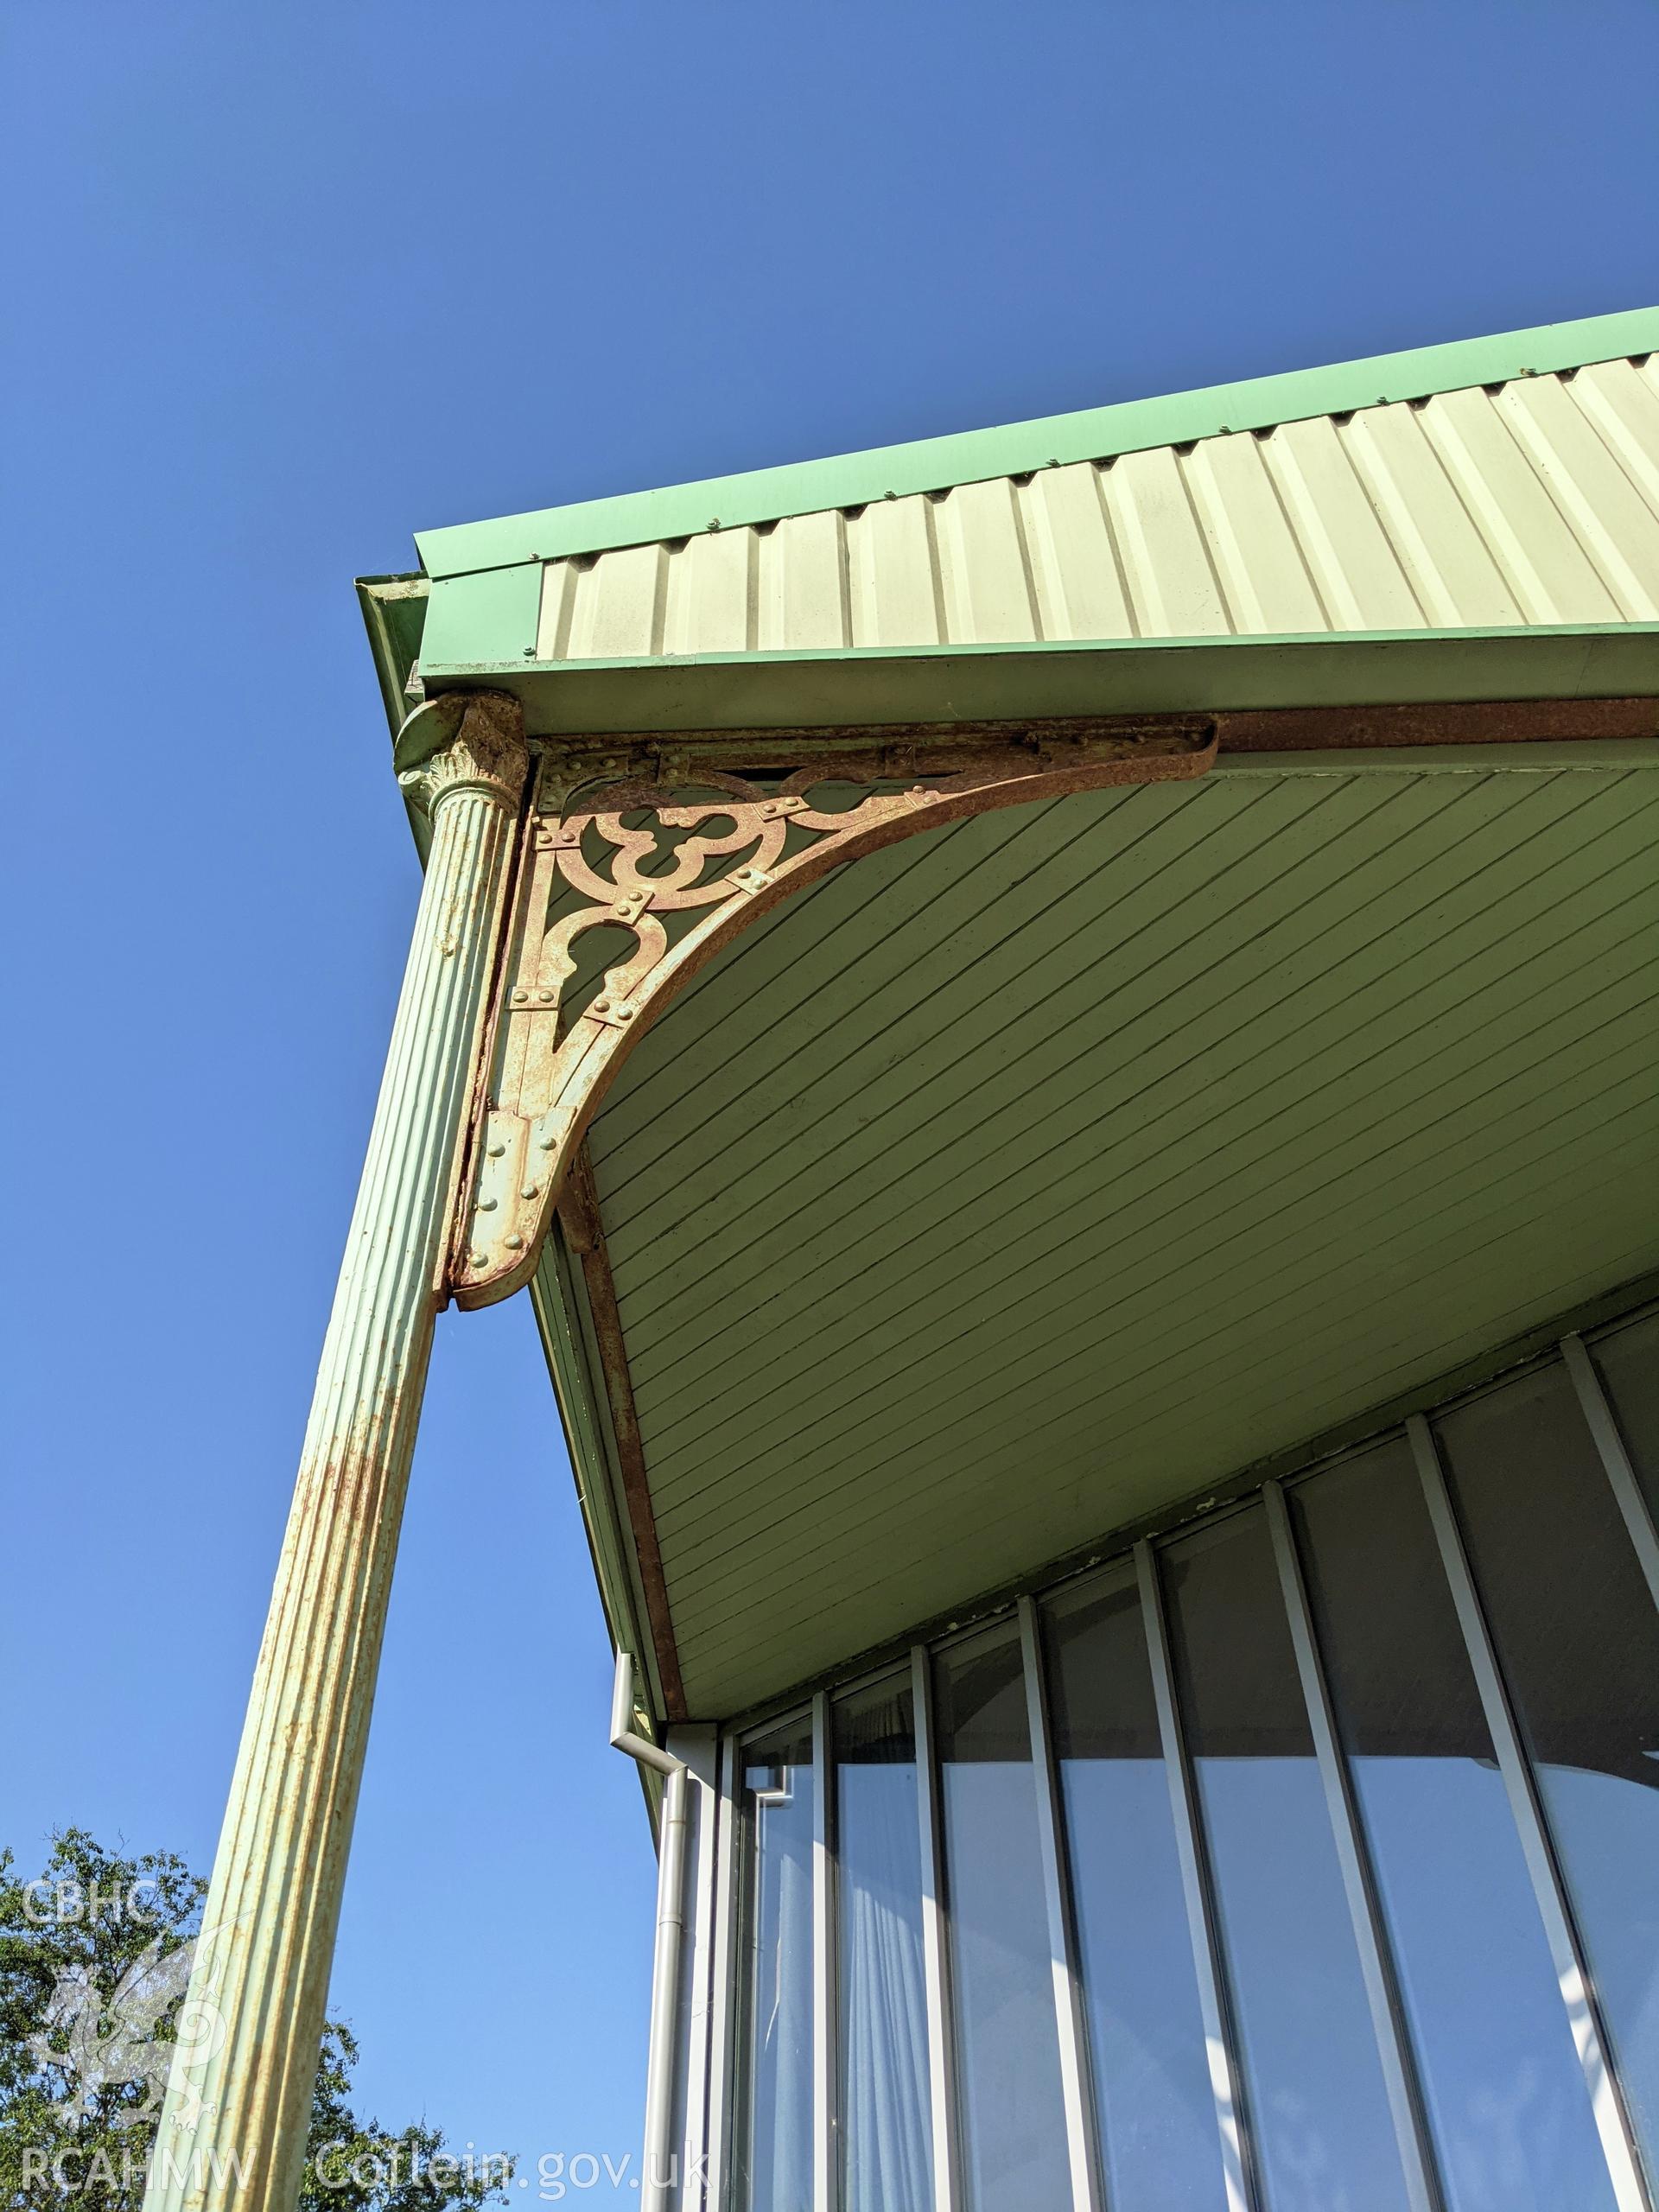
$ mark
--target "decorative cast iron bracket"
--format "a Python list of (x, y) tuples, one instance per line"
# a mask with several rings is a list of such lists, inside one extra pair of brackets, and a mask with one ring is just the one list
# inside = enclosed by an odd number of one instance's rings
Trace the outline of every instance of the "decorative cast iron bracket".
[[(665, 760), (612, 741), (601, 757), (566, 745), (543, 752), (526, 824), (505, 958), (498, 982), (449, 1266), (448, 1291), (463, 1309), (503, 1300), (528, 1281), (583, 1134), (634, 1041), (700, 969), (754, 919), (836, 867), (900, 839), (980, 812), (1121, 785), (1193, 779), (1212, 765), (1217, 742), (1211, 725), (1067, 722), (925, 737), (850, 752), (803, 734), (790, 765), (743, 777), (700, 760), (745, 757), (731, 738)], [(605, 927), (626, 933), (627, 946), (597, 966), (579, 950), (584, 936)], [(749, 757), (776, 758), (776, 739), (751, 741)]]

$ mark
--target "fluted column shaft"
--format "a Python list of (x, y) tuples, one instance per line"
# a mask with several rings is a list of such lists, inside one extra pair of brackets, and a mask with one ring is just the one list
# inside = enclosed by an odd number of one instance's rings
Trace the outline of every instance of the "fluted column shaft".
[(214, 1868), (146, 2197), (149, 2212), (290, 2212), (297, 2195), (349, 1843), (360, 1782), (397, 1543), (440, 1294), (446, 1233), (527, 766), (517, 709), (486, 695), (444, 705), (438, 734), (450, 741), (403, 780), (431, 817), (431, 848), (366, 1156), (324, 1346), (293, 1501)]

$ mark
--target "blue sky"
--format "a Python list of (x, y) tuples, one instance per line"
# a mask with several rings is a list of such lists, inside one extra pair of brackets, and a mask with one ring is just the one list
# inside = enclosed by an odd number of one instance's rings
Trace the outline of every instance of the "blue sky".
[[(351, 577), (410, 567), (415, 528), (1638, 304), (1653, 298), (1659, 15), (1649, 0), (1139, 6), (1046, 0), (285, 0), (273, 8), (16, 0), (5, 13), (5, 582), (10, 1034), (6, 1512), (0, 1521), (0, 1837), (29, 1859), (56, 1822), (210, 1860), (417, 884)], [(524, 1300), (442, 1324), (404, 1535), (334, 1989), (364, 2042), (364, 2100), (392, 2124), (423, 2112), (463, 2144), (620, 2157), (639, 2138), (653, 1863), (634, 1777), (606, 1745), (607, 1650), (551, 1399)]]

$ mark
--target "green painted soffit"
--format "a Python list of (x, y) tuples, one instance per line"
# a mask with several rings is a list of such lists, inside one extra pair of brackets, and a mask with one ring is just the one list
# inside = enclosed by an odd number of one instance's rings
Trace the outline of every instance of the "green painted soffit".
[(1659, 349), (1659, 308), (1646, 308), (1398, 353), (837, 456), (417, 533), (416, 541), (426, 574), (436, 579), (670, 538), (902, 496), (1237, 431), (1588, 365)]

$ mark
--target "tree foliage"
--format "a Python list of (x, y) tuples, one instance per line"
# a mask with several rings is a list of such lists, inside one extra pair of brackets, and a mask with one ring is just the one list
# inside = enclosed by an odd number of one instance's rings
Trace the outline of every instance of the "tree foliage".
[[(83, 1829), (60, 1830), (41, 1876), (26, 1881), (10, 1851), (0, 1850), (0, 2209), (11, 2212), (138, 2212), (156, 2136), (167, 2062), (207, 1885), (175, 1854), (108, 1852)], [(359, 2047), (346, 2025), (332, 2020), (326, 2028), (310, 2116), (300, 2212), (471, 2212), (503, 2196), (512, 2169), (507, 2160), (450, 2157), (439, 2130), (413, 2123), (395, 2134), (353, 2111), (350, 2088)]]

